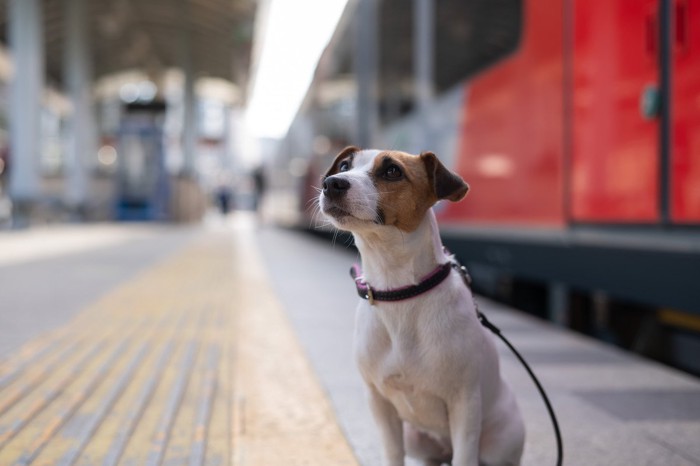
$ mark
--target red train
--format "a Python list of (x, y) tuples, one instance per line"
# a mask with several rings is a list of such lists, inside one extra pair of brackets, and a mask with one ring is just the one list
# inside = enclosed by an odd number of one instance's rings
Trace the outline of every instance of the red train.
[(553, 320), (700, 372), (700, 336), (700, 19), (700, 0), (415, 0), (360, 0), (351, 3), (320, 63), (310, 91), (272, 166), (276, 172), (278, 198), (299, 199), (284, 208), (304, 212), (314, 191), (310, 188), (337, 150), (349, 143), (412, 151), (433, 150), (467, 180), (472, 188), (465, 202), (437, 206), (445, 242), (470, 268), (481, 291)]

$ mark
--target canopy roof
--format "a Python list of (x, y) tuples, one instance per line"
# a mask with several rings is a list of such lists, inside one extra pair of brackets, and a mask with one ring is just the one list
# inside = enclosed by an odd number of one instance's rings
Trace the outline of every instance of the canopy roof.
[[(226, 79), (245, 89), (249, 71), (254, 18), (257, 6), (256, 0), (86, 0), (94, 79), (123, 70), (137, 69), (157, 73), (171, 67), (181, 67), (186, 61), (186, 49), (191, 51), (191, 64), (196, 76), (208, 76)], [(62, 82), (65, 0), (42, 0), (46, 55), (46, 68), (49, 79), (58, 83)], [(7, 45), (8, 0), (0, 0), (0, 36)]]

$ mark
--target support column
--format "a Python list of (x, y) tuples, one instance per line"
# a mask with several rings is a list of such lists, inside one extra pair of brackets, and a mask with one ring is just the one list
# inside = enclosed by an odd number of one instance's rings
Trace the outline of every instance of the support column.
[(197, 136), (197, 120), (196, 115), (197, 111), (194, 87), (194, 78), (192, 68), (184, 69), (183, 109), (183, 133), (182, 137), (183, 145), (183, 154), (184, 158), (183, 169), (184, 173), (190, 176), (194, 176), (195, 172), (195, 160)]
[(231, 173), (233, 166), (233, 162), (232, 158), (235, 136), (233, 133), (233, 117), (234, 107), (227, 104), (223, 106), (224, 117), (224, 141), (222, 151), (222, 167), (227, 173)]
[(84, 213), (89, 193), (90, 175), (90, 168), (97, 152), (97, 131), (95, 123), (92, 93), (92, 70), (90, 53), (88, 46), (89, 40), (87, 27), (86, 0), (64, 0), (65, 28), (64, 78), (66, 89), (73, 105), (73, 112), (68, 121), (67, 132), (66, 175), (66, 199), (69, 206), (80, 216)]
[(435, 7), (434, 0), (413, 0), (413, 15), (414, 35), (413, 54), (416, 106), (421, 123), (419, 126), (422, 131), (416, 141), (421, 151), (430, 149), (432, 126), (429, 111), (434, 95), (434, 62), (435, 40)]
[(182, 4), (181, 15), (181, 65), (184, 77), (183, 90), (183, 123), (182, 127), (183, 173), (187, 176), (194, 176), (195, 172), (195, 160), (197, 137), (197, 111), (195, 91), (195, 72), (193, 63), (192, 46), (192, 38), (190, 22), (190, 0), (181, 0)]
[(172, 192), (172, 206), (173, 218), (178, 221), (187, 221), (199, 220), (203, 215), (206, 203), (205, 198), (197, 178), (196, 163), (198, 130), (197, 103), (195, 88), (196, 69), (194, 63), (192, 40), (191, 12), (192, 8), (191, 0), (179, 0), (180, 10), (179, 60), (183, 76), (181, 141), (182, 163), (179, 173), (174, 182)]
[(372, 147), (375, 130), (379, 122), (378, 107), (379, 102), (378, 89), (378, 61), (379, 45), (378, 29), (379, 15), (378, 0), (359, 0), (357, 14), (354, 20), (355, 46), (355, 70), (357, 78), (357, 112), (356, 117), (357, 129), (355, 145), (364, 148)]
[(42, 99), (44, 88), (44, 54), (41, 0), (10, 0), (8, 6), (9, 30), (9, 41), (15, 68), (10, 87), (10, 107), (9, 116), (10, 144), (10, 174), (9, 193), (13, 203), (13, 220), (14, 226), (24, 227), (29, 221), (29, 211), (39, 195), (39, 159), (41, 148), (41, 125)]

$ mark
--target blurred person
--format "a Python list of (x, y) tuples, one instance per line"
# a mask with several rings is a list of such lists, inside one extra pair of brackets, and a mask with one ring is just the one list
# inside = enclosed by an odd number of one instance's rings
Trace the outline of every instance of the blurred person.
[(266, 177), (264, 171), (264, 167), (261, 163), (252, 173), (254, 188), (253, 207), (256, 212), (258, 219), (262, 221), (262, 205), (263, 199), (266, 189)]
[(231, 206), (231, 201), (232, 195), (231, 190), (227, 184), (221, 182), (215, 191), (215, 198), (216, 202), (221, 214), (225, 216), (230, 212)]

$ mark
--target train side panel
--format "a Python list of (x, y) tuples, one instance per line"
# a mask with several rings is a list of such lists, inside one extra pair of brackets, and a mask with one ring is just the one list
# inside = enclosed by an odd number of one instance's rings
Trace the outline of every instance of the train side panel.
[(561, 0), (539, 0), (524, 3), (523, 30), (520, 46), (513, 54), (483, 73), (472, 78), (466, 86), (456, 169), (471, 184), (471, 195), (464, 202), (447, 206), (440, 217), (447, 223), (522, 224), (537, 226), (560, 226), (565, 223), (563, 167), (564, 136), (563, 67), (563, 8)]
[(574, 2), (573, 110), (572, 173), (572, 218), (577, 222), (656, 223), (659, 219), (659, 118), (655, 115), (644, 115), (640, 106), (645, 93), (658, 88), (659, 65), (658, 54), (658, 0), (613, 0), (608, 2)]
[(673, 146), (671, 166), (671, 216), (673, 221), (679, 223), (700, 223), (700, 0), (677, 0), (674, 5), (673, 64), (673, 96), (672, 111), (674, 115), (673, 122)]

